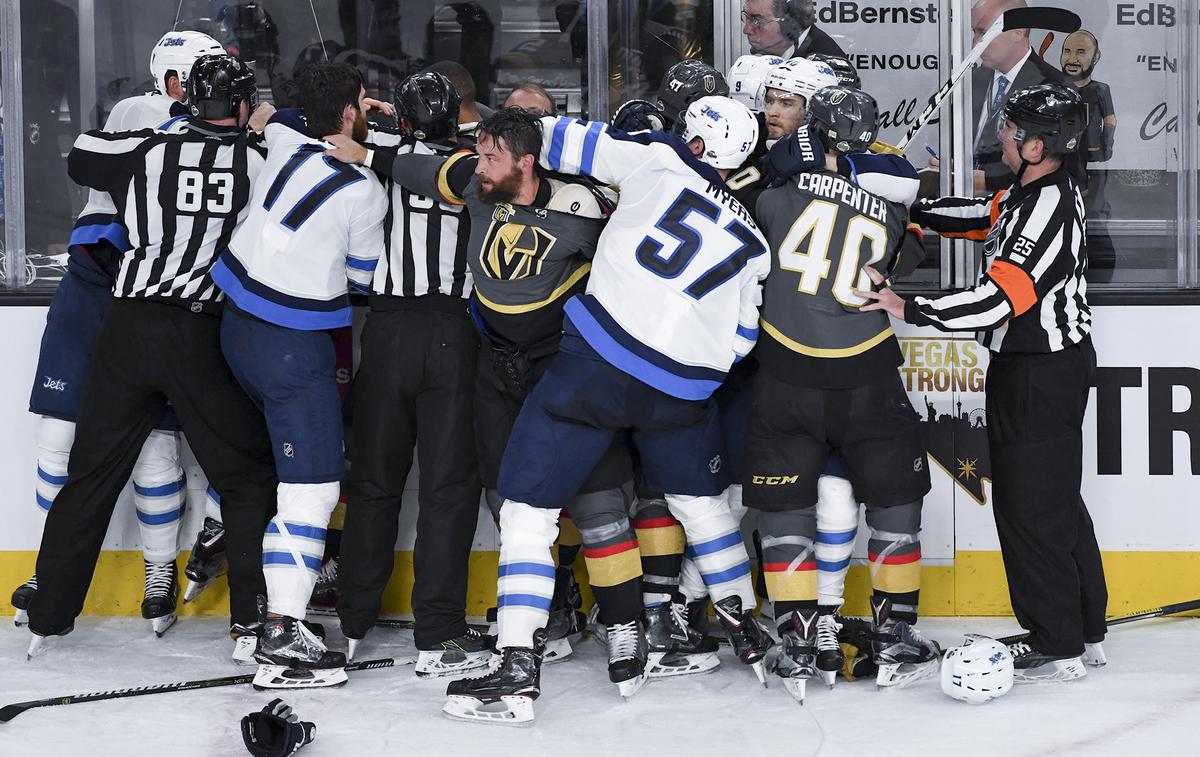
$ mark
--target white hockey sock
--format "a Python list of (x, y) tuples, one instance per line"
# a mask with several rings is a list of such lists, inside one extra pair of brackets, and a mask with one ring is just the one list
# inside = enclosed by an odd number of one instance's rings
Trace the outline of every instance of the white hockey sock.
[(681, 566), (679, 585), (680, 593), (686, 602), (691, 602), (708, 597), (708, 589), (700, 572), (694, 561), (685, 556)]
[(745, 544), (725, 496), (687, 496), (667, 494), (666, 499), (673, 515), (683, 526), (688, 544), (686, 554), (696, 565), (713, 601), (717, 602), (731, 595), (739, 595), (744, 608), (753, 608), (757, 604), (750, 573), (750, 563)]
[(340, 487), (337, 482), (316, 484), (280, 483), (278, 487), (278, 512), (267, 525), (263, 541), (263, 567), (268, 593), (268, 612), (303, 619), (318, 575), (321, 569), (329, 517), (337, 504)]
[(66, 482), (70, 449), (73, 443), (75, 432), (75, 423), (43, 415), (38, 421), (37, 436), (37, 477), (35, 493), (35, 499), (39, 512), (44, 516), (49, 510), (56, 496)]
[(500, 510), (500, 551), (497, 592), (498, 648), (517, 647), (532, 647), (533, 633), (547, 624), (555, 586), (555, 566), (551, 549), (558, 532), (559, 509), (537, 508), (523, 503), (506, 500)]
[(178, 461), (179, 449), (178, 437), (175, 433), (156, 429), (147, 437), (133, 469), (134, 500), (145, 560), (155, 563), (173, 562), (178, 554), (178, 533), (186, 506), (185, 477)]
[(853, 552), (859, 517), (859, 508), (848, 480), (823, 474), (818, 481), (818, 501), (816, 507), (817, 532), (815, 550), (817, 567), (818, 601), (821, 605), (841, 605), (843, 601), (845, 579)]

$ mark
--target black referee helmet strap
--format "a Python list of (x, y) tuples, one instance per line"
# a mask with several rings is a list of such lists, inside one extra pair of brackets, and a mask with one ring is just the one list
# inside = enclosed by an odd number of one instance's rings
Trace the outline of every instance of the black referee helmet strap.
[(409, 76), (398, 85), (394, 94), (393, 102), (401, 131), (407, 137), (419, 140), (445, 140), (453, 138), (457, 133), (461, 97), (449, 79), (438, 72), (427, 71)]
[(809, 125), (815, 125), (827, 135), (827, 143), (843, 154), (863, 152), (875, 141), (878, 128), (878, 106), (876, 101), (869, 93), (842, 84), (823, 88), (810, 97), (807, 104), (807, 117)]
[(1013, 136), (1014, 142), (1023, 143), (1028, 137), (1037, 136), (1042, 139), (1045, 153), (1056, 155), (1070, 154), (1078, 148), (1079, 140), (1087, 125), (1087, 109), (1077, 90), (1061, 83), (1053, 82), (1026, 87), (1012, 94), (1004, 109), (1004, 118), (1014, 123), (1017, 129)]
[(707, 96), (728, 96), (729, 88), (724, 76), (715, 68), (698, 60), (686, 59), (673, 65), (667, 70), (656, 97), (658, 108), (672, 124), (681, 121), (689, 105), (699, 98)]
[(253, 111), (258, 97), (254, 70), (243, 62), (229, 55), (205, 55), (197, 59), (193, 65), (187, 83), (187, 104), (192, 115), (200, 119), (213, 121), (233, 117), (238, 117), (241, 103), (246, 102)]

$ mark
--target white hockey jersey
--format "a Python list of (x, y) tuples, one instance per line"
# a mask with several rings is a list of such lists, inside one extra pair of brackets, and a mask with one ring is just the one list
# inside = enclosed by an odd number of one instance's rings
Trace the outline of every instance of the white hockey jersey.
[(607, 363), (666, 393), (684, 399), (705, 399), (720, 385), (732, 364), (750, 352), (757, 339), (762, 280), (771, 268), (766, 242), (748, 211), (730, 194), (712, 169), (694, 159), (682, 144), (632, 137), (600, 123), (544, 117), (541, 163), (550, 170), (589, 175), (603, 183), (620, 185), (620, 200), (600, 237), (586, 293), (566, 303), (567, 329), (576, 331)]
[(342, 163), (323, 155), (331, 145), (292, 128), (277, 114), (265, 129), (268, 159), (254, 189), (248, 214), (231, 239), (229, 247), (211, 271), (213, 280), (240, 309), (271, 323), (300, 330), (324, 330), (350, 325), (352, 318), (347, 286), (366, 293), (384, 248), (383, 225), (388, 200), (380, 182), (369, 169)]
[[(74, 226), (68, 246), (95, 244), (102, 240), (107, 241), (120, 251), (128, 250), (130, 246), (124, 225), (116, 217), (117, 209), (109, 193), (90, 188), (87, 201)], [(164, 95), (151, 93), (127, 98), (115, 104), (107, 119), (103, 128), (106, 132), (130, 131), (149, 128), (164, 130), (187, 115), (172, 116), (170, 112), (176, 101)]]

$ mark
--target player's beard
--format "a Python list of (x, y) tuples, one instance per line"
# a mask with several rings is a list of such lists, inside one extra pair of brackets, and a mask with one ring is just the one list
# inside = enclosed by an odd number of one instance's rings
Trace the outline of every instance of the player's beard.
[(508, 203), (517, 197), (521, 188), (521, 175), (519, 170), (515, 165), (510, 173), (502, 179), (496, 182), (481, 183), (480, 197), (487, 203)]
[(357, 141), (361, 142), (366, 140), (368, 136), (368, 125), (365, 113), (356, 109), (356, 116), (352, 134), (352, 138)]
[(1072, 74), (1064, 71), (1070, 80), (1076, 83), (1089, 79), (1091, 76), (1097, 63), (1097, 62), (1094, 58), (1092, 62), (1086, 69), (1081, 69), (1080, 73)]

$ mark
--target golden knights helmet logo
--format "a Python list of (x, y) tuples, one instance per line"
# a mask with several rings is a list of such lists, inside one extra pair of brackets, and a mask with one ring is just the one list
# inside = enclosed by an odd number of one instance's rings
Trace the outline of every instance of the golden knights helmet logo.
[(515, 280), (534, 276), (540, 273), (543, 260), (557, 241), (556, 237), (540, 227), (509, 221), (517, 215), (513, 207), (505, 202), (497, 205), (480, 251), (480, 262), (482, 267), (492, 279)]

